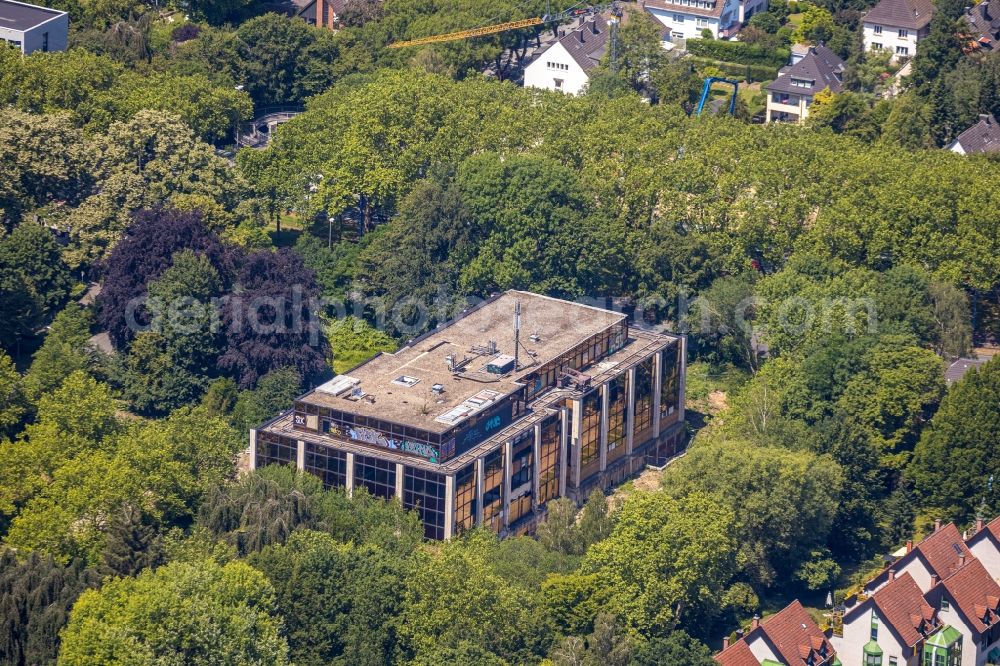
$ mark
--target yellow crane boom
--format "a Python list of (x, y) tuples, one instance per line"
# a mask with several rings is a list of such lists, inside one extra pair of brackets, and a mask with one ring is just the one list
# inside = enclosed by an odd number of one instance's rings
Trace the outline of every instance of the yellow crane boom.
[(544, 20), (539, 17), (531, 18), (492, 25), (480, 28), (461, 31), (432, 36), (406, 41), (392, 43), (387, 46), (390, 48), (399, 48), (434, 43), (458, 40), (481, 36), (543, 24)]

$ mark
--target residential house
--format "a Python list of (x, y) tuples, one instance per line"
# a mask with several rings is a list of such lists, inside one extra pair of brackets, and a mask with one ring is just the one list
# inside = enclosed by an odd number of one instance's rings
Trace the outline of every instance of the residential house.
[(934, 609), (925, 599), (921, 590), (909, 572), (896, 577), (895, 570), (889, 569), (889, 582), (873, 594), (847, 609), (844, 614), (842, 637), (833, 637), (833, 644), (841, 660), (847, 665), (920, 666), (923, 643), (939, 626)]
[(932, 0), (882, 0), (863, 17), (863, 30), (864, 46), (867, 51), (878, 50), (889, 50), (894, 60), (910, 58), (915, 55), (918, 42), (927, 36), (934, 9)]
[(38, 51), (64, 51), (67, 47), (69, 18), (67, 12), (10, 0), (0, 0), (0, 41), (4, 41), (26, 55)]
[(986, 525), (982, 519), (977, 519), (974, 528), (974, 532), (966, 539), (966, 544), (973, 556), (981, 562), (993, 579), (1000, 579), (1000, 516)]
[(640, 0), (646, 11), (661, 23), (668, 28), (672, 40), (683, 39), (701, 38), (704, 30), (709, 30), (714, 39), (725, 39), (735, 36), (752, 15), (767, 10), (769, 0)]
[(346, 5), (346, 0), (293, 0), (297, 16), (318, 27), (325, 27), (332, 30), (339, 29)]
[(982, 666), (987, 663), (1000, 663), (1000, 586), (978, 559), (962, 555), (960, 559), (958, 569), (933, 587), (925, 596), (929, 604), (936, 608), (938, 617), (943, 626), (956, 630), (948, 635), (943, 630), (938, 641), (929, 641), (924, 651), (934, 659), (944, 659), (923, 662), (936, 665), (940, 663), (950, 666)]
[(582, 20), (578, 26), (569, 30), (561, 31), (560, 38), (539, 51), (525, 68), (524, 77), (524, 86), (553, 90), (575, 95), (580, 93), (589, 82), (590, 74), (607, 51), (610, 31), (610, 24), (602, 17), (598, 16)]
[(958, 358), (948, 366), (945, 372), (945, 379), (947, 384), (950, 385), (963, 379), (967, 373), (973, 369), (977, 369), (989, 362), (991, 357), (981, 357), (977, 356), (973, 357)]
[(996, 51), (1000, 46), (1000, 9), (997, 5), (1000, 0), (985, 0), (977, 4), (973, 4), (966, 13), (965, 17), (974, 38), (970, 49), (989, 52)]
[(815, 623), (797, 599), (784, 609), (762, 621), (758, 618), (754, 618), (750, 631), (734, 643), (729, 644), (728, 639), (724, 640), (723, 650), (714, 657), (721, 666), (839, 666), (840, 662), (827, 636)]
[(992, 114), (981, 114), (977, 123), (964, 131), (948, 146), (949, 150), (963, 155), (976, 154), (983, 154), (1000, 152), (1000, 125)]
[(809, 114), (809, 108), (817, 92), (827, 89), (835, 93), (842, 91), (842, 77), (845, 66), (844, 61), (828, 48), (821, 44), (816, 46), (812, 46), (804, 53), (793, 51), (792, 62), (781, 69), (777, 78), (767, 86), (767, 100), (766, 121), (802, 122)]
[(912, 542), (907, 542), (906, 552), (894, 562), (864, 586), (865, 593), (870, 595), (890, 582), (893, 571), (897, 577), (910, 574), (920, 589), (925, 593), (933, 587), (936, 581), (942, 580), (957, 570), (961, 558), (971, 558), (971, 554), (957, 528), (952, 524), (942, 525), (940, 521), (935, 521), (935, 531), (914, 547)]

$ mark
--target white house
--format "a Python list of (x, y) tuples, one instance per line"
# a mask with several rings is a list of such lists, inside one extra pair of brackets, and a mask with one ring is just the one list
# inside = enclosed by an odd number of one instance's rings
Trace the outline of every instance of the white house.
[(939, 646), (931, 646), (927, 649), (938, 650), (947, 656), (943, 662), (949, 666), (982, 666), (988, 663), (1000, 663), (1000, 586), (978, 559), (963, 557), (958, 570), (933, 587), (925, 596), (929, 604), (936, 609), (938, 617), (943, 626), (953, 627), (961, 636), (961, 640), (956, 636), (950, 637)]
[(26, 55), (36, 51), (62, 51), (67, 48), (69, 15), (65, 12), (11, 0), (0, 0), (0, 41), (5, 41)]
[(897, 577), (891, 570), (889, 582), (872, 595), (846, 610), (843, 617), (843, 636), (833, 638), (833, 644), (843, 664), (862, 665), (876, 663), (886, 666), (920, 666), (921, 646), (924, 640), (940, 626), (933, 608), (926, 601), (921, 590), (908, 572)]
[(582, 21), (575, 29), (561, 31), (560, 38), (539, 51), (525, 68), (524, 77), (524, 86), (553, 90), (575, 95), (580, 93), (589, 81), (589, 74), (598, 64), (607, 51), (610, 29), (609, 23), (599, 16)]
[(918, 41), (927, 36), (934, 9), (932, 0), (882, 0), (863, 17), (863, 33), (865, 49), (869, 51), (888, 50), (895, 60), (910, 58), (915, 55)]
[(838, 93), (842, 91), (842, 75), (845, 68), (845, 62), (823, 44), (811, 46), (803, 53), (797, 49), (793, 49), (792, 62), (780, 70), (777, 78), (767, 86), (766, 122), (780, 121), (800, 122), (807, 118), (815, 94), (825, 89)]
[(978, 122), (961, 133), (947, 148), (953, 152), (964, 155), (994, 153), (1000, 152), (1000, 125), (992, 114), (980, 114)]
[(641, 3), (647, 12), (668, 28), (672, 39), (684, 39), (701, 38), (703, 30), (708, 29), (716, 40), (733, 37), (753, 14), (768, 10), (768, 0), (643, 0)]

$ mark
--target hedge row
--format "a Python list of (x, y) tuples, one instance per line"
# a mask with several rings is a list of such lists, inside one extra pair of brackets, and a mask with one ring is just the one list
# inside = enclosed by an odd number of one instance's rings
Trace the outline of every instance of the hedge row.
[(709, 66), (716, 67), (729, 77), (741, 80), (754, 81), (768, 81), (776, 79), (778, 74), (778, 68), (758, 65), (749, 65), (732, 62), (723, 62), (708, 58), (690, 56), (689, 61), (698, 68)]
[(758, 65), (779, 68), (788, 63), (790, 56), (790, 50), (786, 48), (767, 49), (757, 44), (750, 44), (721, 40), (687, 39), (685, 48), (693, 55), (727, 62), (738, 63), (745, 65)]

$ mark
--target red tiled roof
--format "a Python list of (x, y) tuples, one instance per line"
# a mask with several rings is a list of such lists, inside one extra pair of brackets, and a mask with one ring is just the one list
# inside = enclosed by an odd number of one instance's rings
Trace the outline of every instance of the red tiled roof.
[[(804, 666), (808, 663), (823, 666), (831, 662), (835, 653), (826, 636), (815, 623), (797, 599), (779, 612), (763, 620), (759, 626), (718, 654), (714, 658), (722, 666), (760, 666), (758, 661), (746, 642), (761, 634), (778, 654), (781, 660), (790, 666)], [(813, 662), (807, 661), (813, 656)]]
[(945, 589), (955, 605), (978, 632), (983, 633), (1000, 619), (1000, 585), (992, 578), (979, 560), (971, 557), (964, 566), (940, 583)]
[(993, 520), (985, 525), (984, 529), (988, 531), (1000, 542), (1000, 516), (999, 516)]
[(974, 558), (965, 544), (957, 528), (953, 523), (949, 523), (933, 533), (917, 545), (915, 550), (919, 551), (933, 572), (943, 579), (957, 570), (960, 556), (964, 555), (968, 561)]
[(745, 640), (741, 639), (713, 657), (722, 666), (761, 666), (755, 657), (746, 643)]
[(877, 591), (871, 598), (880, 611), (887, 624), (891, 625), (908, 646), (913, 646), (927, 635), (935, 625), (934, 621), (935, 611), (925, 599), (922, 592), (910, 574), (906, 573)]
[(835, 652), (826, 637), (805, 610), (799, 601), (795, 600), (784, 609), (763, 621), (760, 628), (778, 652), (783, 661), (790, 666), (803, 666), (811, 655), (826, 655), (814, 662), (821, 665), (827, 658), (831, 658)]

